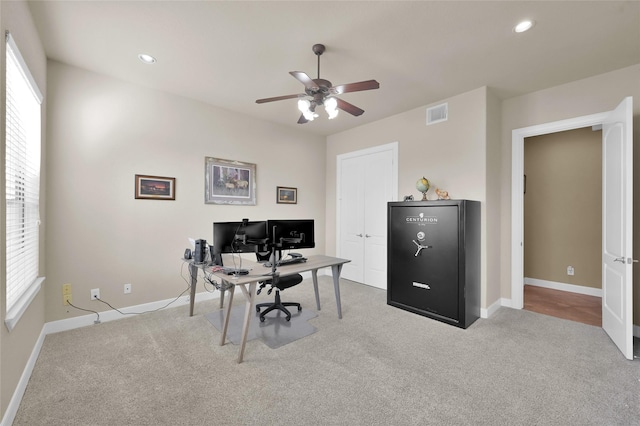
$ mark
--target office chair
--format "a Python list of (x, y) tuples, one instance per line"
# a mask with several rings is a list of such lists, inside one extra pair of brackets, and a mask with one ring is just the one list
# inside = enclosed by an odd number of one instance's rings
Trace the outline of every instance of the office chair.
[[(260, 315), (260, 321), (265, 322), (265, 315), (273, 310), (279, 310), (285, 313), (287, 322), (291, 320), (291, 312), (285, 307), (290, 306), (296, 306), (300, 312), (302, 309), (301, 304), (293, 302), (281, 302), (280, 292), (286, 289), (294, 286), (302, 282), (303, 278), (301, 274), (295, 274), (282, 277), (275, 277), (275, 284), (273, 278), (260, 283), (260, 287), (257, 293), (259, 294), (263, 288), (270, 284), (271, 287), (266, 294), (270, 294), (274, 287), (276, 291), (274, 303), (261, 303), (256, 305), (256, 310)], [(266, 254), (256, 253), (258, 261), (269, 261), (271, 253)], [(266, 308), (266, 309), (260, 313), (261, 308)]]

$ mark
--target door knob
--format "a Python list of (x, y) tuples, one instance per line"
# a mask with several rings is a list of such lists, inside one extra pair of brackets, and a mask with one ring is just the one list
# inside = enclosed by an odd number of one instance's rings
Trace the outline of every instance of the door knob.
[(364, 235), (361, 233), (360, 234), (356, 234), (356, 236), (361, 237)]
[(628, 264), (636, 263), (640, 262), (638, 260), (630, 258), (628, 258), (627, 261)]
[(615, 257), (614, 262), (618, 262), (625, 263), (625, 261), (624, 257), (618, 257), (620, 258), (616, 258)]
[(366, 239), (367, 238), (371, 237), (371, 235), (367, 234), (365, 234)]

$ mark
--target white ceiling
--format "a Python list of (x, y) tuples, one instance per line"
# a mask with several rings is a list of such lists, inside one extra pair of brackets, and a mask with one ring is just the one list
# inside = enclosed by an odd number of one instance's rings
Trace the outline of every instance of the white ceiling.
[[(322, 135), (332, 134), (487, 85), (503, 99), (640, 63), (640, 2), (594, 1), (363, 1), (46, 1), (28, 2), (48, 58), (141, 85), (170, 92), (250, 116)], [(318, 42), (328, 48), (321, 58), (320, 76), (337, 85), (371, 79), (379, 81), (379, 90), (342, 94), (341, 98), (365, 110), (359, 118), (343, 112), (330, 122), (322, 110), (320, 118), (303, 125), (296, 124), (299, 114), (295, 99), (257, 105), (255, 99), (301, 93), (305, 87), (287, 72), (302, 71), (317, 78), (317, 59), (310, 48)], [(537, 21), (534, 29), (518, 35), (511, 28), (525, 17)], [(136, 57), (142, 52), (154, 55), (158, 61), (155, 65), (143, 65)]]

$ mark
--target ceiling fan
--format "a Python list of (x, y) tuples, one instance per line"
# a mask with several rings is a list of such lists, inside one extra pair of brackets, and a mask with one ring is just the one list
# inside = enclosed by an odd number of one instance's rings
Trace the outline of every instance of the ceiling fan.
[(338, 109), (342, 110), (355, 116), (360, 116), (365, 111), (354, 105), (335, 97), (344, 93), (375, 89), (379, 89), (379, 83), (375, 80), (370, 80), (335, 86), (334, 87), (330, 81), (320, 78), (320, 56), (325, 52), (325, 46), (322, 44), (316, 44), (311, 48), (318, 58), (318, 78), (314, 79), (310, 78), (307, 74), (301, 71), (291, 71), (290, 74), (305, 86), (305, 94), (294, 94), (256, 100), (257, 104), (289, 99), (298, 98), (298, 107), (302, 114), (298, 120), (298, 124), (303, 124), (314, 120), (318, 115), (315, 111), (317, 106), (324, 106), (330, 120), (334, 118), (338, 115)]

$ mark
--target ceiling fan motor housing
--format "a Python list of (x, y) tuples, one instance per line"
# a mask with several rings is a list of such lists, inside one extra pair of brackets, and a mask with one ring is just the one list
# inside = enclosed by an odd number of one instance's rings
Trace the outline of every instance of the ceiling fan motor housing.
[(314, 98), (315, 101), (320, 105), (322, 105), (325, 97), (331, 94), (330, 88), (332, 87), (332, 83), (326, 79), (313, 79), (313, 81), (317, 86), (317, 88), (306, 88), (305, 91), (306, 94)]

